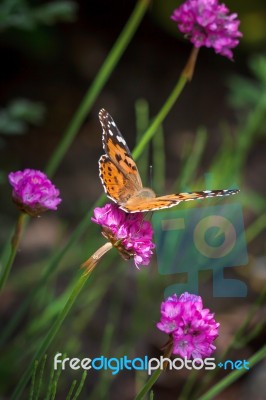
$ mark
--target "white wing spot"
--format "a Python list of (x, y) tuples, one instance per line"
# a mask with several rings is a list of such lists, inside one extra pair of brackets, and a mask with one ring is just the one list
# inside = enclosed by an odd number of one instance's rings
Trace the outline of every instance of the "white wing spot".
[(118, 142), (123, 143), (121, 144), (126, 145), (126, 143), (124, 139), (120, 136), (117, 136), (117, 138)]
[(110, 136), (113, 136), (113, 133), (111, 129), (108, 130)]

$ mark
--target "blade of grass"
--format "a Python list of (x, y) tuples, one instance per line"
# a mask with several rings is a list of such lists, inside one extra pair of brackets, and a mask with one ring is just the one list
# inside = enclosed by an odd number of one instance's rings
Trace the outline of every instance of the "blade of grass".
[(85, 370), (82, 375), (82, 377), (80, 383), (74, 396), (72, 399), (72, 400), (76, 400), (78, 397), (82, 390), (87, 376), (87, 372)]
[(18, 248), (25, 225), (26, 222), (28, 218), (28, 215), (23, 212), (20, 212), (17, 222), (14, 234), (11, 240), (11, 245), (10, 254), (7, 262), (4, 268), (0, 277), (0, 291), (3, 289), (10, 273), (11, 269), (17, 253)]
[(257, 219), (246, 228), (246, 238), (249, 243), (255, 239), (262, 231), (266, 229), (266, 213), (257, 218)]
[(249, 151), (252, 146), (254, 136), (262, 125), (265, 119), (266, 107), (266, 95), (264, 93), (258, 101), (256, 105), (255, 109), (252, 109), (247, 118), (244, 125), (240, 127), (237, 136), (237, 151), (234, 158), (235, 166), (236, 171), (241, 171)]
[(144, 386), (143, 388), (135, 398), (134, 400), (140, 400), (144, 398), (144, 397), (156, 382), (161, 374), (162, 371), (159, 369), (157, 369), (150, 378)]
[(22, 392), (29, 380), (35, 360), (42, 358), (61, 326), (64, 320), (71, 309), (77, 297), (81, 291), (83, 287), (91, 275), (89, 272), (87, 275), (83, 274), (80, 277), (75, 283), (73, 290), (64, 308), (58, 316), (51, 328), (48, 332), (41, 345), (34, 355), (33, 360), (28, 367), (22, 376), (18, 384), (15, 389), (11, 398), (13, 400), (20, 398)]
[[(238, 379), (244, 374), (247, 373), (248, 370), (244, 369), (236, 370), (232, 372), (227, 376), (220, 381), (204, 394), (197, 399), (198, 400), (211, 400)], [(266, 356), (266, 346), (264, 346), (249, 359), (248, 360), (250, 367), (253, 367)]]
[[(246, 330), (248, 326), (248, 325), (254, 316), (257, 310), (260, 308), (264, 301), (266, 297), (266, 289), (265, 289), (256, 300), (255, 302), (250, 309), (246, 317), (246, 318), (235, 334), (231, 342), (224, 352), (222, 353), (220, 357), (220, 361), (222, 361), (226, 359), (231, 350), (231, 349), (236, 348), (238, 347), (238, 343), (241, 342), (242, 337), (246, 335)], [(205, 389), (207, 387), (217, 374), (219, 370), (215, 369), (210, 374), (206, 375), (201, 383), (200, 391), (201, 389), (201, 391)]]
[[(117, 330), (119, 330), (119, 321), (121, 317), (121, 313), (123, 302), (121, 302), (121, 298), (125, 297), (125, 293), (120, 293), (116, 292), (112, 298), (111, 303), (109, 310), (108, 317), (108, 321), (105, 327), (101, 347), (100, 353), (104, 355), (109, 355), (112, 348), (112, 341), (114, 337)], [(106, 375), (106, 370), (101, 370), (99, 380), (95, 386), (88, 399), (103, 399), (107, 398), (110, 384), (113, 379), (113, 375)], [(121, 281), (121, 277), (120, 274), (119, 286), (125, 291), (126, 287), (125, 282)], [(125, 273), (122, 277), (125, 281)]]
[(189, 155), (183, 168), (181, 175), (174, 184), (173, 187), (179, 190), (185, 190), (189, 184), (194, 179), (196, 171), (200, 162), (202, 155), (206, 145), (207, 139), (207, 132), (205, 128), (201, 127), (197, 131), (194, 143)]
[(38, 366), (38, 360), (35, 360), (32, 374), (31, 387), (30, 386), (29, 400), (33, 400), (33, 396), (34, 392), (35, 384), (36, 375)]
[(36, 391), (35, 400), (38, 400), (40, 395), (41, 386), (43, 381), (43, 378), (44, 370), (47, 358), (47, 355), (44, 355), (40, 366), (40, 370), (38, 380), (38, 386)]
[(77, 227), (64, 247), (57, 253), (53, 257), (46, 267), (42, 276), (39, 281), (21, 304), (10, 320), (2, 331), (0, 337), (0, 345), (3, 345), (8, 338), (14, 331), (22, 319), (29, 306), (32, 302), (35, 295), (37, 295), (41, 287), (45, 285), (51, 275), (57, 268), (60, 262), (70, 249), (85, 231), (88, 227), (90, 222), (89, 216), (86, 216)]
[(52, 384), (51, 399), (52, 400), (54, 400), (56, 395), (58, 382), (62, 371), (61, 367), (60, 369), (57, 370), (54, 376)]
[(45, 400), (50, 400), (52, 389), (52, 384), (55, 371), (52, 367), (49, 375), (49, 379), (47, 387), (47, 391), (46, 393)]
[(74, 380), (71, 385), (70, 389), (67, 395), (66, 400), (71, 400), (71, 397), (75, 387), (77, 383), (77, 380)]

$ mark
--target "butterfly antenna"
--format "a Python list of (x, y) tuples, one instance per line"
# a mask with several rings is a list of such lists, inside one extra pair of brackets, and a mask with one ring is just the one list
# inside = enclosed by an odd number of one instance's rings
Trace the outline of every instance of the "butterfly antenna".
[(153, 167), (151, 164), (149, 167), (149, 185), (152, 189), (153, 185)]

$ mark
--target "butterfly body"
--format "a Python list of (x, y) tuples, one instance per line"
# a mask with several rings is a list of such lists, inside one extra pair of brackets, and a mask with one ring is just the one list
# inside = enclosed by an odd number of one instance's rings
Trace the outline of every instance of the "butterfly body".
[(132, 157), (126, 142), (112, 118), (105, 109), (101, 109), (99, 113), (99, 119), (102, 126), (103, 134), (102, 140), (103, 142), (103, 148), (106, 154), (101, 156), (99, 162), (99, 171), (101, 180), (105, 191), (108, 197), (119, 205), (122, 210), (130, 213), (151, 211), (174, 207), (182, 201), (187, 201), (211, 197), (232, 195), (240, 191), (236, 189), (228, 190), (208, 190), (196, 192), (172, 194), (157, 197), (152, 189), (143, 187), (141, 179), (135, 162)]

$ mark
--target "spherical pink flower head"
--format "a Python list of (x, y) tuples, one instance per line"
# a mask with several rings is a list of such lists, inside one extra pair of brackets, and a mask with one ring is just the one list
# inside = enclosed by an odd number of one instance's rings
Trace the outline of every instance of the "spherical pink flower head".
[(151, 224), (143, 219), (143, 213), (138, 213), (130, 214), (123, 211), (116, 204), (107, 204), (103, 207), (94, 209), (94, 217), (91, 218), (92, 221), (102, 226), (102, 235), (106, 238), (116, 247), (123, 258), (127, 260), (133, 256), (136, 267), (139, 268), (139, 265), (148, 265), (153, 254), (152, 250), (155, 246), (152, 241), (153, 231)]
[(204, 46), (214, 48), (215, 52), (231, 59), (234, 57), (231, 49), (237, 46), (239, 42), (238, 38), (242, 37), (242, 33), (238, 29), (240, 22), (237, 18), (237, 13), (229, 14), (229, 9), (223, 4), (219, 4), (217, 0), (188, 0), (175, 9), (171, 17), (171, 19), (176, 22), (179, 29), (197, 48)]
[(201, 297), (185, 292), (179, 297), (176, 295), (169, 297), (161, 303), (161, 319), (159, 323), (157, 323), (157, 328), (171, 336), (173, 343), (173, 354), (177, 354), (188, 359), (202, 358), (210, 356), (216, 348), (213, 344), (213, 342), (218, 336), (218, 328), (220, 324), (215, 321), (214, 316), (209, 309), (204, 309), (203, 306)]
[(60, 193), (58, 189), (54, 186), (44, 173), (36, 170), (26, 169), (23, 171), (11, 172), (8, 176), (9, 182), (13, 188), (12, 196), (13, 200), (20, 210), (32, 216), (38, 216), (43, 212), (49, 210), (56, 210), (58, 205), (62, 201), (59, 197)]

